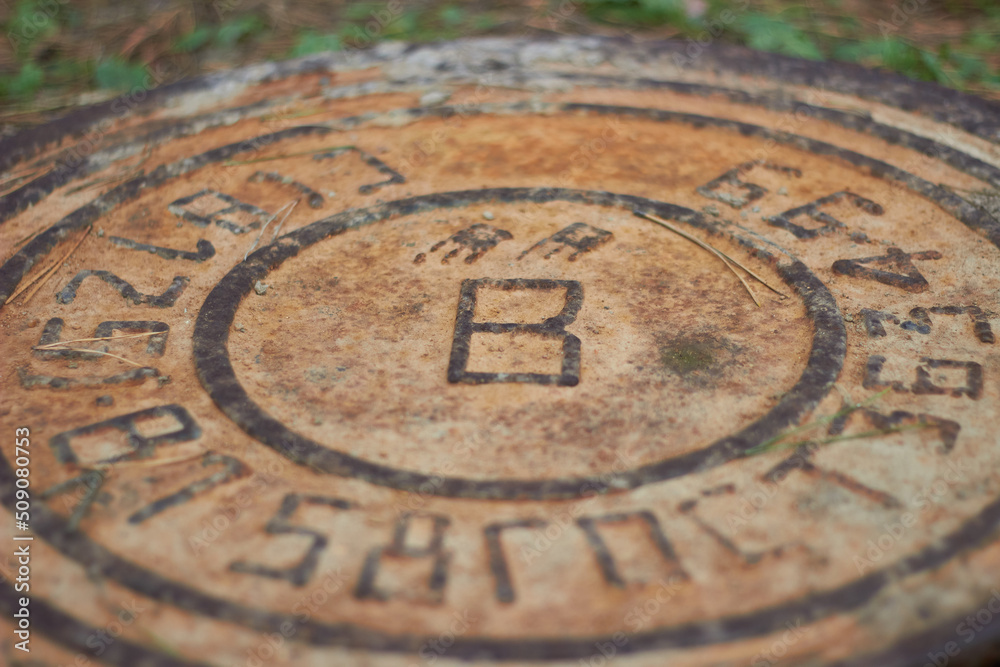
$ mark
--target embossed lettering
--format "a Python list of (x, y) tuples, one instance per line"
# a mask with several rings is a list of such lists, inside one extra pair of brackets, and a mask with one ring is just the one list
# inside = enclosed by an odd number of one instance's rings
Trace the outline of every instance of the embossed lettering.
[(688, 575), (683, 570), (672, 546), (663, 531), (656, 517), (647, 510), (635, 512), (610, 514), (594, 517), (581, 517), (576, 521), (584, 532), (603, 576), (609, 584), (621, 588), (626, 586), (626, 577), (612, 555), (612, 547), (601, 535), (599, 525), (618, 524), (637, 523), (641, 524), (656, 550), (661, 561), (666, 564), (668, 577), (688, 579)]
[(920, 293), (926, 291), (929, 286), (927, 281), (914, 265), (912, 260), (936, 260), (942, 257), (940, 252), (932, 250), (913, 253), (906, 253), (896, 247), (889, 247), (885, 255), (851, 259), (842, 259), (834, 262), (832, 268), (835, 274), (868, 279), (899, 288), (912, 293)]
[[(396, 522), (391, 543), (385, 547), (375, 547), (367, 555), (355, 592), (355, 597), (385, 600), (398, 596), (418, 599), (434, 604), (442, 602), (447, 579), (447, 569), (451, 556), (443, 548), (444, 533), (450, 522), (447, 517), (439, 515), (419, 515), (405, 512)], [(378, 583), (380, 572), (409, 565), (429, 564), (429, 573), (425, 573), (425, 586), (394, 590)], [(415, 545), (410, 543), (414, 530), (413, 525), (422, 523), (430, 525), (424, 543)]]
[(277, 568), (257, 563), (242, 561), (233, 562), (229, 567), (231, 571), (287, 581), (296, 586), (303, 586), (311, 579), (319, 562), (319, 558), (328, 545), (328, 539), (326, 535), (306, 526), (293, 524), (289, 521), (301, 504), (324, 506), (340, 510), (351, 509), (351, 502), (338, 498), (297, 494), (293, 493), (285, 496), (275, 516), (270, 519), (265, 527), (266, 532), (273, 535), (303, 535), (311, 538), (311, 543), (298, 563), (290, 567)]
[[(477, 279), (479, 280), (464, 280), (462, 284), (448, 373), (448, 382), (476, 384), (514, 382), (574, 386), (579, 382), (580, 362), (580, 339), (566, 331), (565, 327), (574, 321), (582, 304), (583, 296), (582, 287), (578, 281)], [(523, 372), (497, 373), (476, 372), (468, 370), (471, 343), (473, 335), (510, 334), (528, 334), (562, 342), (562, 366), (560, 374), (527, 373)], [(559, 313), (538, 323), (500, 322), (476, 322), (476, 310), (477, 294), (481, 287), (490, 287), (502, 290), (566, 290), (565, 304)]]
[[(798, 177), (802, 175), (799, 169), (775, 164), (761, 160), (757, 160), (744, 163), (702, 186), (695, 189), (700, 195), (725, 203), (735, 209), (740, 209), (748, 204), (761, 198), (767, 193), (767, 189), (757, 184), (742, 180), (748, 173), (758, 166), (762, 168)], [(738, 190), (743, 190), (746, 194), (741, 194)]]

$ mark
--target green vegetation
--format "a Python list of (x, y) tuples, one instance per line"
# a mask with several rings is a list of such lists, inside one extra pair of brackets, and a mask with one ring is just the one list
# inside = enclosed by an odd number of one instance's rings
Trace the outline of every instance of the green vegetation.
[(295, 44), (289, 53), (289, 57), (299, 57), (315, 53), (327, 51), (336, 51), (341, 49), (342, 45), (341, 39), (338, 35), (322, 34), (312, 31), (305, 31), (297, 37)]
[[(707, 3), (705, 12), (696, 18), (685, 14), (683, 0), (584, 0), (588, 15), (595, 20), (637, 28), (656, 26), (672, 27), (679, 37), (695, 41), (716, 40), (745, 45), (755, 49), (815, 60), (836, 60), (892, 70), (915, 79), (931, 81), (959, 89), (1000, 89), (1000, 71), (995, 60), (1000, 53), (1000, 7), (991, 1), (933, 3), (926, 0), (909, 3), (885, 3), (883, 12), (864, 19), (848, 14), (838, 0), (811, 3), (726, 1), (716, 0)], [(955, 19), (966, 22), (968, 30), (957, 39), (931, 46), (916, 43), (907, 36), (921, 20), (925, 24), (947, 13), (953, 14)], [(908, 14), (906, 7), (917, 9)]]
[(44, 81), (44, 71), (36, 64), (30, 61), (23, 64), (17, 73), (0, 78), (0, 97), (16, 99), (32, 98)]
[(812, 0), (808, 3), (779, 0), (546, 0), (539, 2), (513, 0), (497, 3), (426, 0), (411, 3), (385, 0), (342, 3), (322, 0), (264, 13), (259, 3), (225, 0), (195, 5), (172, 0), (156, 5), (142, 2), (122, 5), (112, 13), (106, 4), (60, 0), (18, 0), (11, 6), (0, 6), (0, 24), (9, 43), (5, 51), (0, 44), (0, 104), (27, 110), (78, 103), (80, 93), (105, 90), (107, 95), (150, 84), (150, 71), (170, 71), (173, 78), (265, 59), (299, 57), (323, 51), (367, 47), (380, 40), (431, 41), (484, 35), (629, 34), (642, 38), (673, 38), (688, 42), (695, 51), (710, 42), (736, 43), (760, 50), (817, 60), (836, 60), (889, 69), (914, 78), (1000, 98), (1000, 6), (991, 0), (917, 0), (907, 3), (858, 3), (847, 0)]
[(694, 32), (699, 26), (698, 20), (690, 17), (682, 0), (584, 0), (583, 4), (589, 17), (595, 20), (630, 27), (638, 27), (656, 25), (670, 25), (682, 31)]
[(98, 88), (117, 90), (130, 90), (143, 87), (148, 79), (148, 71), (144, 65), (129, 63), (117, 58), (110, 58), (97, 62), (94, 73), (94, 82)]

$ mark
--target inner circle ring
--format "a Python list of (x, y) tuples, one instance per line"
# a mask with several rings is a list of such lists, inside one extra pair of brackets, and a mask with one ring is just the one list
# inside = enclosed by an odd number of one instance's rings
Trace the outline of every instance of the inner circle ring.
[[(513, 478), (482, 480), (428, 474), (379, 464), (331, 449), (288, 428), (252, 400), (237, 378), (228, 354), (228, 336), (241, 301), (265, 275), (307, 247), (350, 230), (378, 223), (393, 217), (480, 204), (548, 203), (561, 202), (646, 211), (696, 228), (709, 229), (716, 227), (699, 212), (669, 203), (636, 196), (599, 191), (555, 188), (493, 188), (429, 194), (393, 201), (368, 208), (345, 211), (286, 234), (271, 245), (258, 250), (224, 276), (209, 293), (199, 313), (193, 336), (193, 355), (198, 379), (219, 408), (249, 435), (294, 462), (324, 473), (359, 479), (374, 484), (422, 494), (456, 498), (540, 500), (570, 499), (601, 492), (626, 490), (708, 469), (744, 456), (748, 450), (776, 436), (808, 413), (825, 396), (842, 369), (846, 352), (846, 328), (830, 290), (803, 264), (796, 260), (775, 265), (782, 278), (802, 300), (814, 330), (808, 361), (798, 380), (766, 414), (744, 428), (701, 449), (609, 475), (581, 476), (538, 480)], [(753, 241), (733, 235), (738, 240), (753, 246)]]

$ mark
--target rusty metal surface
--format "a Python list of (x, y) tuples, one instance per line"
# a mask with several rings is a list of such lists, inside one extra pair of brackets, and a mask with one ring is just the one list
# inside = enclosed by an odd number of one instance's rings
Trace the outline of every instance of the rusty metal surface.
[[(242, 70), (124, 100), (2, 142), (6, 182), (24, 175), (0, 200), (0, 422), (4, 434), (0, 472), (10, 548), (0, 561), (4, 664), (211, 665), (707, 665), (968, 663), (1000, 636), (1000, 361), (995, 338), (1000, 313), (1000, 110), (981, 100), (877, 73), (712, 47), (693, 60), (682, 45), (567, 39), (543, 43), (497, 40), (406, 48), (399, 45)], [(718, 257), (636, 213), (658, 216), (745, 265), (782, 294), (751, 280), (759, 307)], [(15, 428), (30, 429), (30, 527), (16, 530), (17, 503)], [(30, 545), (30, 656), (15, 647), (20, 596), (15, 548)]]

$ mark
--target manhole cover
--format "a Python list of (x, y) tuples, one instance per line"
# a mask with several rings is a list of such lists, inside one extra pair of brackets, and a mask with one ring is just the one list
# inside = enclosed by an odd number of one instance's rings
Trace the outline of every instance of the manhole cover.
[(8, 664), (211, 665), (445, 664), (688, 665), (803, 663), (936, 664), (966, 659), (998, 636), (1000, 605), (998, 402), (1000, 111), (987, 102), (887, 75), (720, 48), (571, 39), (542, 43), (500, 40), (406, 48), (398, 45), (234, 72), (119, 100), (3, 141), (7, 193), (0, 199), (3, 453), (0, 469), (12, 537), (3, 560), (3, 650)]

